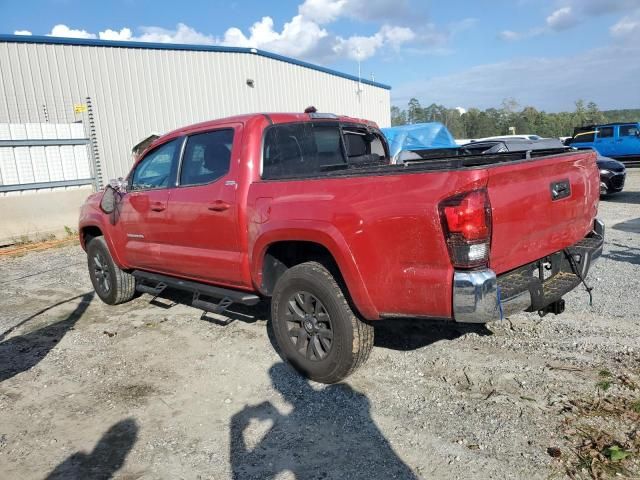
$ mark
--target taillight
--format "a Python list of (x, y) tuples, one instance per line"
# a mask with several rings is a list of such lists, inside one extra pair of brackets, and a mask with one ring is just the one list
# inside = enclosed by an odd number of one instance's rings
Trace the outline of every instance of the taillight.
[(463, 269), (474, 268), (487, 265), (489, 257), (491, 232), (491, 211), (489, 199), (486, 190), (482, 189), (456, 195), (442, 201), (439, 205), (440, 216), (451, 260), (454, 267)]

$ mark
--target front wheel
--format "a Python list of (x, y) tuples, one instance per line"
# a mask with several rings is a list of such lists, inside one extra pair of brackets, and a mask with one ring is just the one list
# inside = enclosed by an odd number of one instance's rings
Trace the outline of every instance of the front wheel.
[(119, 268), (113, 260), (110, 253), (104, 237), (100, 236), (91, 240), (87, 246), (88, 266), (91, 281), (96, 292), (102, 301), (110, 305), (114, 305), (131, 300), (135, 294), (135, 277)]
[(366, 361), (373, 346), (374, 332), (371, 325), (361, 320), (352, 310), (343, 292), (330, 272), (318, 262), (308, 262), (290, 268), (279, 279), (274, 289), (271, 306), (271, 318), (275, 339), (281, 356), (305, 376), (315, 381), (326, 383), (335, 383), (345, 378)]

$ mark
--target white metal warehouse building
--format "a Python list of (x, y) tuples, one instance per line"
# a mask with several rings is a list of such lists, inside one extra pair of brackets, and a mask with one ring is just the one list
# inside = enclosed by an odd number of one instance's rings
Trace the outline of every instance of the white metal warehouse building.
[[(202, 121), (250, 112), (299, 112), (313, 104), (319, 110), (375, 120), (382, 128), (390, 125), (390, 87), (314, 65), (260, 50), (247, 48), (110, 41), (31, 36), (0, 35), (0, 209), (4, 217), (0, 225), (0, 241), (8, 235), (25, 235), (37, 230), (47, 230), (38, 217), (46, 216), (39, 206), (30, 207), (29, 202), (42, 203), (45, 199), (26, 198), (35, 194), (68, 192), (62, 200), (77, 209), (78, 198), (86, 196), (89, 186), (103, 186), (109, 179), (126, 175), (132, 163), (131, 147), (152, 133), (165, 133), (178, 127)], [(30, 216), (30, 224), (22, 223), (12, 230), (6, 214), (17, 209), (21, 217)], [(70, 195), (81, 187), (84, 192)]]

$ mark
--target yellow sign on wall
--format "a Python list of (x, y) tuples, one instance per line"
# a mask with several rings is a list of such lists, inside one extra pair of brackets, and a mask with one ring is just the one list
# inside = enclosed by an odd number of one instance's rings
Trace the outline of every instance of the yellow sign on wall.
[(87, 105), (85, 104), (77, 104), (75, 105), (74, 106), (74, 113), (79, 114), (87, 111)]

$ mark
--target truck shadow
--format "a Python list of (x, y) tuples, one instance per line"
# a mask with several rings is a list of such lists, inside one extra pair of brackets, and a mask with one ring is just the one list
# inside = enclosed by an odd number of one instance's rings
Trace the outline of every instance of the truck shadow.
[(98, 480), (109, 480), (122, 467), (128, 454), (137, 440), (138, 426), (131, 417), (115, 424), (103, 435), (91, 453), (76, 452), (61, 463), (47, 476), (45, 480), (60, 480), (64, 479), (75, 480), (87, 479)]
[(49, 353), (84, 314), (94, 296), (94, 292), (89, 292), (82, 295), (70, 298), (47, 307), (34, 314), (0, 335), (0, 340), (4, 339), (9, 333), (37, 316), (55, 307), (79, 298), (81, 299), (78, 305), (66, 318), (25, 334), (12, 337), (0, 343), (0, 383), (32, 368), (45, 358)]
[(474, 333), (481, 336), (492, 335), (491, 331), (482, 324), (461, 324), (450, 321), (401, 318), (403, 319), (391, 319), (372, 322), (375, 330), (374, 346), (394, 350), (405, 351), (418, 349), (432, 344), (442, 340), (454, 340), (468, 333)]
[(640, 265), (640, 248), (630, 247), (629, 246), (617, 243), (613, 243), (612, 245), (619, 248), (612, 248), (606, 253), (601, 256), (614, 261), (622, 262), (626, 262), (635, 265)]
[(329, 385), (317, 390), (304, 378), (283, 363), (276, 363), (270, 368), (269, 373), (273, 387), (291, 407), (287, 413), (283, 413), (269, 401), (246, 406), (232, 417), (230, 424), (230, 459), (233, 479), (276, 478), (290, 471), (296, 479), (316, 478), (383, 479), (399, 478), (411, 480), (417, 478), (410, 468), (401, 460), (371, 417), (369, 399), (346, 384)]
[(640, 218), (634, 219), (619, 223), (614, 225), (612, 228), (616, 230), (633, 233), (640, 233)]

